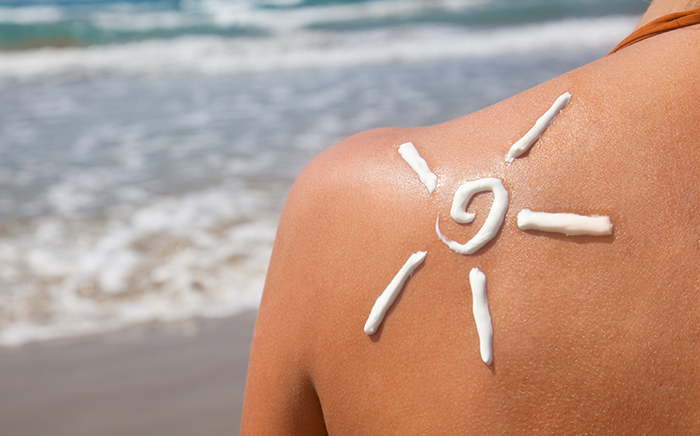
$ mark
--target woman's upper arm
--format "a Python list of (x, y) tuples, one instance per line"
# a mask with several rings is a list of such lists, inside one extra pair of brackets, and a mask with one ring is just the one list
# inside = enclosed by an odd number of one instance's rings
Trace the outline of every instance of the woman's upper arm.
[(309, 435), (326, 433), (320, 402), (314, 386), (312, 366), (320, 337), (325, 335), (323, 318), (332, 312), (326, 290), (334, 286), (328, 282), (343, 262), (354, 254), (343, 249), (343, 240), (359, 233), (368, 233), (359, 229), (358, 219), (351, 214), (361, 212), (355, 205), (366, 203), (367, 190), (360, 186), (366, 179), (368, 153), (383, 142), (392, 143), (396, 141), (387, 129), (357, 135), (333, 147), (314, 160), (297, 180), (288, 197), (279, 226), (256, 324), (249, 366), (243, 415), (242, 434), (300, 434)]

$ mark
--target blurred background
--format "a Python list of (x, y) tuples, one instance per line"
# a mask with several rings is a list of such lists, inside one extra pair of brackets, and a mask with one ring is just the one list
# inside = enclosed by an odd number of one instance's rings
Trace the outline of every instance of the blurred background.
[[(120, 331), (126, 327), (164, 321), (207, 331), (207, 322), (187, 323), (194, 319), (228, 319), (214, 336), (234, 328), (232, 317), (253, 312), (258, 305), (281, 207), (296, 176), (317, 153), (353, 133), (382, 126), (425, 126), (466, 115), (605, 55), (630, 32), (649, 3), (643, 0), (0, 0), (0, 377), (26, 367), (26, 360), (51, 362), (76, 345), (65, 338)], [(254, 314), (234, 327), (246, 332), (239, 347), (247, 353)], [(22, 392), (22, 377), (15, 376), (15, 392)], [(151, 336), (162, 343), (163, 327)], [(82, 347), (101, 351), (104, 342)], [(36, 374), (52, 369), (48, 362)]]

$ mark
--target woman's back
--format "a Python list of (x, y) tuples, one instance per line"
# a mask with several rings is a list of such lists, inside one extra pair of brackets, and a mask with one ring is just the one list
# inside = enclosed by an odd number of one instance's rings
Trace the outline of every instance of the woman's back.
[[(293, 189), (281, 223), (256, 329), (244, 416), (244, 434), (286, 433), (373, 434), (700, 434), (700, 305), (698, 257), (700, 249), (700, 190), (697, 147), (700, 143), (700, 29), (696, 26), (659, 35), (474, 114), (440, 125), (419, 129), (385, 129), (357, 135), (324, 152), (305, 171)], [(491, 241), (472, 255), (455, 254), (435, 233), (436, 218), (444, 237), (464, 243), (478, 231), (492, 207), (493, 194), (476, 195), (467, 208), (477, 216), (472, 224), (459, 224), (449, 217), (454, 194), (462, 183), (483, 178), (500, 178), (510, 201), (502, 226)], [(523, 210), (609, 216), (614, 228), (610, 236), (573, 236), (518, 228), (517, 215)], [(427, 252), (425, 260), (409, 279), (375, 335), (366, 335), (362, 329), (375, 301), (410, 256), (419, 251)], [(473, 314), (469, 271), (477, 267), (485, 274), (489, 308), (493, 329), (493, 362), (489, 367), (481, 360), (479, 338)], [(564, 92), (572, 93), (571, 101), (529, 152), (507, 164), (504, 157), (511, 147)], [(439, 180), (432, 195), (398, 153), (398, 145), (411, 141)]]

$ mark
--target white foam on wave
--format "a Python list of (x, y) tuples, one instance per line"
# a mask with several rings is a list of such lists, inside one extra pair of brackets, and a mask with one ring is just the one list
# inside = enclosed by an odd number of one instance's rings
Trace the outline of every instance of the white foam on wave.
[(92, 14), (91, 23), (103, 29), (118, 31), (137, 31), (144, 32), (163, 29), (172, 30), (183, 29), (200, 25), (206, 25), (210, 24), (210, 20), (206, 17), (194, 16), (175, 11), (143, 12), (138, 14), (130, 13), (119, 13), (112, 11), (107, 12), (101, 11)]
[(512, 54), (611, 48), (633, 29), (639, 17), (618, 16), (596, 19), (570, 20), (518, 27), (476, 31), (460, 28), (428, 25), (346, 33), (299, 32), (281, 37), (258, 38), (184, 37), (171, 40), (152, 40), (128, 44), (79, 48), (47, 48), (18, 52), (0, 52), (0, 80), (20, 80), (55, 76), (82, 77), (107, 74), (119, 74), (139, 76), (158, 76), (172, 74), (195, 74), (218, 75), (312, 68), (343, 67), (403, 62), (408, 63), (452, 58), (491, 57)]
[(292, 31), (319, 24), (371, 20), (403, 19), (420, 16), (436, 12), (452, 12), (463, 11), (489, 2), (485, 0), (390, 0), (372, 1), (347, 4), (338, 4), (290, 9), (268, 9), (252, 8), (250, 4), (232, 3), (221, 0), (202, 0), (194, 3), (191, 12), (196, 12), (213, 17), (215, 23), (220, 26), (227, 27), (235, 25), (257, 27), (262, 28), (274, 33)]
[(64, 14), (62, 9), (56, 6), (32, 5), (33, 6), (15, 7), (0, 7), (0, 23), (5, 24), (18, 24), (22, 25), (33, 24), (42, 24), (59, 22), (65, 18)]
[(301, 6), (299, 0), (277, 0), (273, 1), (245, 0), (233, 2), (226, 0), (183, 0), (176, 9), (166, 3), (154, 2), (139, 3), (73, 4), (64, 5), (0, 7), (0, 23), (27, 24), (52, 23), (75, 20), (103, 29), (119, 31), (151, 31), (160, 29), (183, 30), (196, 26), (227, 28), (239, 27), (246, 28), (255, 28), (271, 33), (287, 32), (318, 24), (329, 23), (343, 23), (358, 20), (406, 19), (436, 12), (457, 12), (485, 4), (488, 0), (378, 0), (348, 4), (331, 4), (319, 6)]
[(112, 212), (107, 219), (78, 222), (56, 215), (43, 218), (28, 230), (0, 238), (0, 285), (7, 291), (0, 302), (0, 346), (19, 345), (30, 341), (103, 331), (141, 322), (175, 320), (197, 316), (216, 317), (256, 308), (259, 302), (277, 224), (276, 214), (264, 211), (269, 200), (265, 196), (220, 187), (176, 197), (162, 199), (140, 208)]

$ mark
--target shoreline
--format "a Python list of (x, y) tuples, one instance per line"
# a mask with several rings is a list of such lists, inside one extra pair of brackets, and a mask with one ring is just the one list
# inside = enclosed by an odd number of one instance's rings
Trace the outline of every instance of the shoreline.
[(101, 334), (33, 343), (18, 347), (0, 349), (0, 415), (4, 434), (28, 436), (38, 435), (104, 436), (130, 434), (181, 436), (192, 435), (213, 436), (239, 434), (246, 374), (256, 312), (248, 311), (228, 318), (214, 319), (192, 319), (187, 321), (141, 325)]

